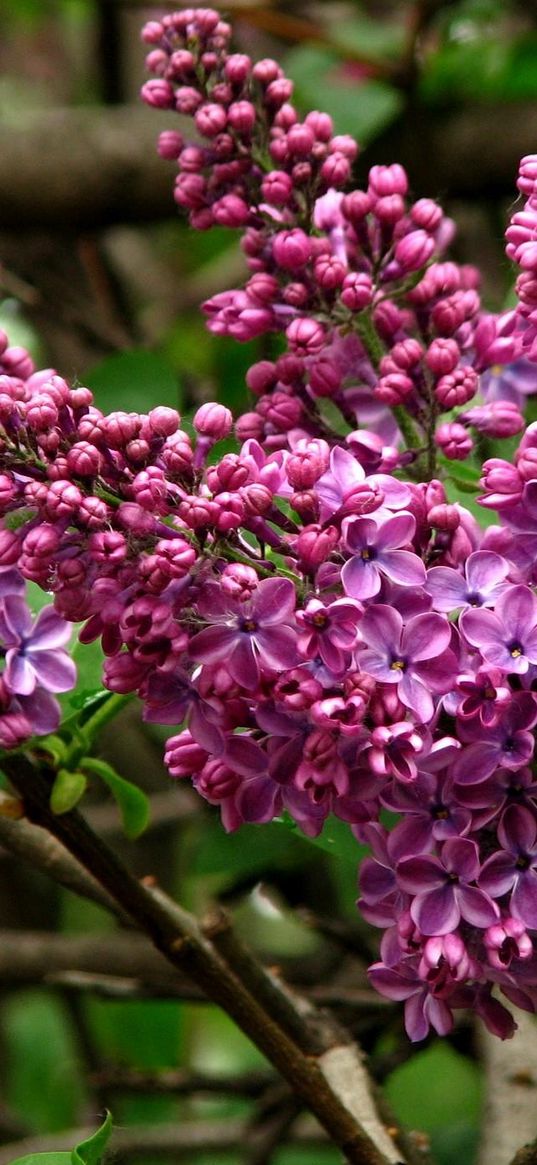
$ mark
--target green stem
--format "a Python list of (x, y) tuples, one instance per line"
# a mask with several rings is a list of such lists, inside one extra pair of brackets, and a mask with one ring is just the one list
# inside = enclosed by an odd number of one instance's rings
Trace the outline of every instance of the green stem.
[(89, 717), (85, 724), (77, 729), (77, 736), (66, 751), (63, 767), (69, 769), (77, 765), (95, 738), (109, 721), (113, 719), (129, 701), (133, 699), (133, 693), (125, 694), (111, 693), (107, 700)]
[[(356, 320), (356, 329), (372, 362), (377, 370), (383, 356), (386, 355), (386, 350), (380, 338), (370, 315), (366, 312), (362, 312)], [(411, 418), (404, 406), (393, 406), (391, 410), (396, 420), (405, 442), (406, 447), (411, 450), (416, 449), (421, 443), (419, 435)]]

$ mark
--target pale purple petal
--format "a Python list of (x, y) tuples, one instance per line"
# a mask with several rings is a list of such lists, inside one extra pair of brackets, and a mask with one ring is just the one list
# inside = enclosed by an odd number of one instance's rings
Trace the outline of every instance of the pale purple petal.
[(413, 711), (421, 724), (426, 724), (431, 720), (434, 714), (434, 704), (429, 691), (418, 677), (408, 671), (404, 673), (395, 673), (403, 676), (397, 692), (405, 705)]
[(381, 587), (381, 580), (378, 567), (375, 560), (364, 559), (359, 556), (355, 556), (344, 564), (341, 573), (342, 582), (345, 592), (354, 599), (366, 599), (372, 597), (378, 593)]
[(360, 629), (364, 639), (368, 646), (378, 653), (391, 659), (397, 656), (403, 624), (402, 618), (396, 610), (384, 604), (375, 604), (367, 609), (360, 625)]
[(232, 678), (242, 686), (248, 689), (253, 689), (257, 687), (259, 680), (259, 671), (258, 660), (252, 639), (248, 634), (240, 635), (238, 642), (235, 637), (235, 644), (227, 662), (228, 671)]
[(53, 608), (49, 606), (43, 609), (39, 614), (35, 623), (31, 638), (32, 651), (38, 649), (51, 649), (63, 647), (70, 639), (72, 632), (72, 625), (60, 617)]
[(493, 924), (499, 917), (500, 912), (497, 906), (488, 895), (476, 887), (464, 886), (458, 886), (455, 891), (462, 917), (469, 923), (480, 928), (485, 928)]
[(529, 869), (522, 874), (518, 880), (510, 900), (510, 908), (513, 915), (531, 928), (537, 928), (537, 870)]
[(401, 550), (393, 550), (391, 551), (384, 551), (379, 555), (377, 560), (380, 568), (392, 582), (404, 586), (422, 586), (426, 580), (426, 571), (422, 560), (412, 552)]
[(237, 629), (220, 626), (210, 626), (205, 628), (192, 637), (188, 646), (188, 651), (192, 658), (201, 662), (215, 662), (228, 657), (237, 639)]
[(262, 655), (261, 664), (265, 663), (270, 667), (279, 670), (293, 667), (297, 660), (297, 639), (296, 634), (292, 628), (286, 626), (272, 627), (268, 631), (259, 630), (252, 636)]
[(22, 695), (30, 695), (36, 687), (36, 674), (29, 659), (19, 653), (17, 649), (12, 648), (6, 652), (6, 663), (3, 678), (9, 690), (15, 694)]
[(505, 579), (509, 571), (509, 563), (500, 555), (492, 551), (476, 551), (470, 555), (466, 563), (466, 575), (470, 589), (478, 593), (489, 593), (494, 589)]
[(449, 613), (466, 604), (467, 586), (463, 577), (456, 571), (449, 567), (434, 567), (427, 571), (426, 590), (433, 598), (433, 605), (436, 610)]
[(29, 659), (38, 681), (46, 688), (53, 692), (66, 692), (75, 686), (77, 673), (74, 661), (64, 652), (37, 650), (32, 649), (28, 653)]
[(445, 842), (442, 852), (442, 858), (448, 871), (459, 876), (462, 881), (473, 881), (479, 875), (479, 855), (477, 845), (472, 840), (456, 838)]
[(402, 512), (385, 520), (378, 528), (378, 532), (375, 541), (377, 548), (382, 551), (401, 547), (412, 541), (416, 528), (415, 518), (409, 512)]
[(250, 609), (252, 618), (256, 619), (261, 617), (264, 625), (270, 625), (286, 621), (293, 614), (295, 606), (295, 589), (290, 579), (284, 578), (263, 579), (259, 584), (252, 597)]
[(451, 639), (451, 624), (439, 614), (431, 613), (425, 613), (413, 617), (406, 626), (403, 633), (402, 645), (404, 653), (408, 653), (412, 661), (428, 660), (439, 655), (448, 647)]
[(446, 874), (439, 860), (433, 856), (423, 855), (405, 859), (397, 864), (397, 880), (402, 889), (410, 893), (417, 893), (440, 887), (446, 883)]
[(411, 916), (416, 925), (423, 934), (430, 936), (450, 933), (456, 929), (460, 921), (461, 913), (451, 884), (444, 884), (443, 886), (420, 895), (415, 898), (410, 909)]

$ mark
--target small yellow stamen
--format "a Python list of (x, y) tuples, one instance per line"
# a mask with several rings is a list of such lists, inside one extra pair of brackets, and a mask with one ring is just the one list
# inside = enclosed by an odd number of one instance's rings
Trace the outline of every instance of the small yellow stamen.
[(398, 670), (403, 671), (405, 668), (405, 661), (401, 660), (395, 660), (391, 663), (390, 668), (392, 670)]

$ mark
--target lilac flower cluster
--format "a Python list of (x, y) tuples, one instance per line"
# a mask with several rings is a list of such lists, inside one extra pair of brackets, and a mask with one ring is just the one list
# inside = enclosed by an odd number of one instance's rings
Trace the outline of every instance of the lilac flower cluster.
[(496, 364), (510, 365), (522, 355), (522, 342), (512, 312), (496, 317), (481, 312), (477, 271), (442, 259), (455, 228), (432, 199), (408, 200), (408, 178), (399, 164), (371, 168), (366, 189), (344, 193), (359, 148), (351, 137), (334, 134), (332, 120), (323, 112), (310, 112), (302, 122), (290, 101), (293, 86), (274, 60), (253, 63), (246, 55), (228, 52), (230, 29), (213, 10), (187, 9), (146, 24), (142, 38), (151, 46), (146, 65), (157, 76), (144, 85), (141, 96), (151, 105), (191, 115), (202, 143), (190, 144), (174, 131), (164, 131), (158, 144), (162, 156), (177, 161), (176, 201), (189, 211), (192, 225), (203, 230), (215, 224), (240, 228), (250, 276), (243, 288), (219, 293), (204, 305), (210, 331), (244, 341), (266, 333), (280, 333), (287, 347), (276, 361), (265, 360), (251, 367), (247, 381), (256, 399), (255, 409), (239, 419), (240, 437), (254, 437), (272, 449), (286, 447), (296, 428), (313, 436), (324, 433), (322, 400), (328, 397), (348, 427), (364, 426), (390, 446), (397, 445), (400, 425), (408, 447), (407, 458), (420, 460), (431, 477), (439, 449), (447, 459), (466, 459), (473, 449), (472, 430), (492, 436), (509, 436), (524, 428), (517, 400), (487, 396), (476, 408), (465, 408), (477, 394), (480, 373)]
[[(190, 779), (201, 796), (219, 809), (226, 830), (288, 814), (307, 835), (315, 837), (333, 812), (372, 850), (360, 869), (360, 910), (383, 933), (381, 959), (369, 972), (378, 991), (404, 1002), (410, 1038), (451, 1030), (454, 1009), (471, 1006), (503, 1038), (513, 1033), (515, 1023), (492, 989), (532, 1012), (537, 1008), (537, 790), (532, 771), (537, 715), (537, 599), (534, 593), (537, 526), (537, 425), (525, 430), (513, 464), (491, 456), (483, 466), (483, 507), (497, 511), (500, 523), (483, 530), (465, 505), (449, 500), (441, 474), (472, 453), (472, 428), (487, 442), (523, 430), (521, 407), (537, 370), (525, 355), (528, 323), (517, 310), (494, 317), (479, 306), (477, 273), (441, 258), (453, 229), (431, 200), (408, 201), (406, 176), (399, 165), (372, 168), (366, 191), (343, 192), (357, 148), (317, 112), (300, 123), (279, 65), (228, 52), (229, 28), (213, 10), (187, 9), (144, 26), (154, 78), (143, 90), (151, 104), (193, 114), (203, 144), (189, 145), (167, 130), (160, 152), (179, 161), (178, 200), (199, 230), (217, 223), (241, 227), (252, 274), (244, 290), (223, 293), (206, 306), (210, 328), (241, 340), (272, 330), (286, 335), (285, 354), (249, 369), (255, 409), (236, 420), (237, 451), (207, 458), (214, 445), (232, 432), (233, 418), (224, 404), (203, 404), (193, 417), (193, 438), (174, 409), (103, 415), (84, 386), (73, 388), (51, 369), (37, 374), (23, 362), (0, 375), (0, 566), (53, 591), (59, 617), (83, 622), (82, 643), (100, 637), (105, 655), (104, 683), (112, 692), (138, 692), (146, 719), (178, 727), (165, 748), (170, 775)], [(9, 600), (0, 634), (11, 635), (9, 673), (20, 684), (47, 671), (40, 624), (34, 651), (24, 620)], [(325, 417), (323, 397), (340, 411), (345, 436)]]

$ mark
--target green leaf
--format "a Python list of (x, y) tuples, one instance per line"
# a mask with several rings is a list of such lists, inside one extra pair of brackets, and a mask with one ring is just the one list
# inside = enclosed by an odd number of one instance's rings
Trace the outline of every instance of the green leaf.
[(94, 391), (96, 405), (105, 412), (119, 410), (147, 413), (150, 409), (160, 404), (178, 408), (181, 403), (180, 388), (172, 365), (159, 353), (143, 349), (138, 349), (111, 355), (85, 375), (85, 384)]
[(112, 1130), (112, 1117), (110, 1112), (107, 1112), (106, 1117), (102, 1125), (91, 1137), (80, 1143), (73, 1150), (71, 1156), (71, 1165), (98, 1165), (101, 1160), (103, 1152), (109, 1140)]
[(345, 419), (333, 400), (326, 398), (319, 398), (316, 402), (317, 407), (320, 414), (325, 423), (335, 432), (341, 436), (346, 436), (352, 431), (351, 427)]
[(397, 59), (404, 49), (405, 33), (403, 22), (393, 23), (371, 19), (354, 14), (352, 20), (334, 21), (329, 29), (328, 37), (330, 44), (344, 54), (347, 60), (354, 52), (359, 60), (366, 58), (373, 63)]
[(336, 857), (352, 862), (355, 866), (369, 851), (368, 847), (360, 844), (353, 835), (349, 824), (334, 816), (328, 818), (319, 836), (315, 837), (308, 837), (298, 830), (296, 823), (286, 815), (275, 823), (299, 833), (300, 838), (309, 843), (320, 848)]
[(72, 1158), (71, 1153), (63, 1151), (54, 1152), (34, 1153), (15, 1160), (9, 1163), (9, 1165), (72, 1165)]
[(336, 133), (351, 133), (363, 146), (371, 141), (399, 115), (404, 103), (402, 95), (385, 82), (349, 76), (336, 53), (317, 46), (307, 44), (293, 50), (286, 59), (286, 70), (295, 83), (295, 97), (297, 105), (305, 109), (323, 109), (333, 117)]
[(72, 1152), (58, 1151), (39, 1153), (33, 1153), (13, 1161), (9, 1165), (99, 1165), (102, 1159), (102, 1155), (112, 1131), (112, 1115), (108, 1112), (102, 1126), (89, 1138), (75, 1147)]
[(147, 796), (139, 787), (117, 774), (111, 766), (104, 761), (88, 757), (81, 762), (81, 766), (88, 772), (96, 775), (106, 784), (117, 803), (121, 813), (124, 831), (128, 838), (134, 839), (141, 835), (147, 826), (150, 817), (149, 802)]
[(58, 772), (53, 785), (50, 798), (50, 807), (57, 816), (67, 812), (76, 806), (86, 790), (87, 780), (82, 772), (73, 772), (63, 769)]

